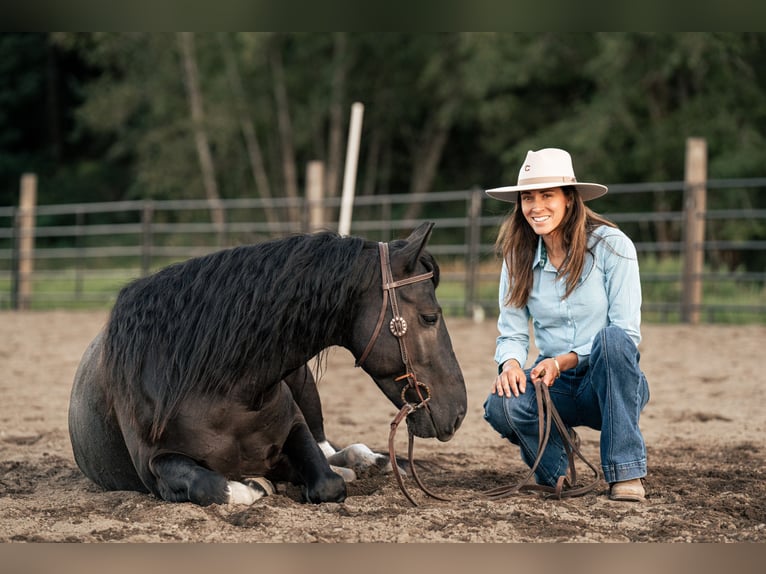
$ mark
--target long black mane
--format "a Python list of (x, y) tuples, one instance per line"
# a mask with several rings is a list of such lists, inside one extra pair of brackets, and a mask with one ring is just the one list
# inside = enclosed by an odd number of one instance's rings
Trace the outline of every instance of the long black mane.
[[(287, 368), (297, 368), (301, 364), (289, 365), (284, 362), (299, 339), (304, 349), (322, 350), (348, 328), (355, 312), (352, 306), (362, 292), (379, 284), (380, 275), (376, 244), (360, 238), (342, 237), (332, 233), (294, 236), (261, 244), (232, 248), (170, 266), (151, 276), (137, 280), (122, 289), (112, 310), (106, 332), (104, 362), (110, 384), (128, 401), (135, 416), (139, 401), (149, 399), (153, 406), (152, 436), (159, 436), (168, 419), (183, 398), (190, 393), (227, 393), (242, 381), (248, 382), (252, 393), (262, 390), (259, 381), (272, 381)], [(425, 253), (429, 265), (438, 272), (434, 259)]]

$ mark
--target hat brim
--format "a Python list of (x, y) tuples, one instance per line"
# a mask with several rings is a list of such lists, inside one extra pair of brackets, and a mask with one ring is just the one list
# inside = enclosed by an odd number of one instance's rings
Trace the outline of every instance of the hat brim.
[(559, 183), (539, 184), (533, 184), (499, 187), (485, 190), (486, 195), (498, 200), (508, 202), (516, 202), (518, 197), (518, 193), (522, 191), (537, 190), (547, 189), (557, 187), (564, 187), (570, 185), (576, 188), (583, 200), (586, 201), (597, 198), (606, 194), (608, 190), (607, 186), (594, 183), (581, 183), (565, 184)]

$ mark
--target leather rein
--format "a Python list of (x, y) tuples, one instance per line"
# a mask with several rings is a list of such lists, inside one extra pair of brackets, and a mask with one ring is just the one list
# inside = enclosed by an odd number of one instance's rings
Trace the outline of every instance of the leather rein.
[[(599, 473), (597, 467), (591, 462), (585, 458), (580, 449), (580, 440), (574, 429), (568, 430), (553, 403), (548, 386), (542, 382), (543, 370), (538, 379), (532, 381), (535, 391), (538, 410), (538, 440), (537, 457), (525, 476), (515, 484), (503, 486), (484, 491), (484, 495), (495, 500), (508, 497), (518, 492), (535, 491), (546, 493), (548, 497), (558, 499), (583, 495), (595, 489), (599, 483)], [(558, 477), (556, 487), (527, 482), (533, 475), (541, 460), (551, 434), (552, 422), (556, 427), (563, 442), (564, 448), (568, 458), (568, 467), (567, 474)], [(575, 456), (584, 462), (594, 473), (593, 479), (584, 485), (577, 487), (577, 475), (575, 467)]]
[[(517, 483), (484, 491), (482, 495), (495, 500), (505, 498), (518, 492), (539, 491), (556, 498), (579, 496), (594, 490), (600, 481), (597, 467), (585, 458), (580, 449), (580, 441), (574, 429), (567, 429), (552, 401), (548, 387), (541, 382), (542, 374), (540, 379), (532, 381), (535, 390), (538, 409), (538, 442), (537, 457), (527, 474)], [(365, 349), (355, 365), (359, 367), (364, 363), (380, 335), (389, 303), (393, 314), (388, 329), (397, 339), (405, 372), (394, 381), (406, 381), (401, 390), (402, 407), (390, 424), (389, 445), (389, 457), (395, 479), (402, 493), (415, 506), (419, 506), (405, 487), (396, 459), (395, 446), (395, 434), (399, 424), (415, 411), (422, 408), (429, 410), (428, 402), (431, 398), (431, 389), (417, 378), (404, 339), (408, 326), (399, 311), (396, 288), (427, 280), (433, 278), (433, 271), (400, 280), (394, 281), (390, 263), (389, 245), (380, 241), (379, 248), (382, 282), (383, 300), (376, 326)], [(555, 487), (528, 483), (538, 466), (550, 437), (552, 424), (556, 425), (563, 442), (569, 463), (566, 475), (559, 477)], [(414, 436), (410, 431), (408, 441), (408, 460), (411, 473), (418, 486), (429, 497), (444, 501), (449, 499), (435, 494), (426, 488), (417, 473), (414, 461)], [(577, 476), (575, 468), (575, 456), (580, 459), (594, 472), (594, 479), (582, 486), (577, 486)], [(405, 395), (410, 388), (416, 393), (420, 402), (414, 403), (408, 402)]]

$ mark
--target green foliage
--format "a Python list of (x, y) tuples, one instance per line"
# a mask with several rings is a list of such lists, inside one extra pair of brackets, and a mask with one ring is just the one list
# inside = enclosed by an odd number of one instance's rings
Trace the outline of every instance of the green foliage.
[[(351, 102), (360, 101), (366, 105), (358, 181), (369, 180), (375, 193), (406, 192), (423, 173), (434, 139), (447, 135), (428, 189), (465, 189), (475, 184), (487, 187), (515, 181), (519, 163), (528, 149), (557, 145), (572, 151), (580, 178), (614, 183), (683, 179), (684, 140), (692, 135), (708, 139), (711, 177), (761, 176), (766, 122), (766, 34), (754, 33), (250, 33), (195, 33), (195, 56), (199, 70), (205, 119), (222, 196), (239, 197), (257, 194), (250, 171), (235, 98), (224, 57), (225, 46), (231, 46), (240, 73), (247, 106), (276, 195), (281, 195), (284, 159), (275, 103), (275, 53), (282, 62), (296, 169), (301, 180), (308, 160), (329, 158), (328, 138), (334, 78), (340, 73), (344, 131)], [(171, 198), (202, 197), (202, 187), (176, 33), (19, 33), (0, 36), (0, 71), (16, 80), (0, 87), (0, 183), (14, 186), (22, 169), (35, 169), (45, 181), (73, 189), (82, 172), (72, 164), (102, 162), (101, 176), (106, 196)], [(86, 183), (80, 193), (84, 200), (94, 199), (93, 186)], [(343, 52), (336, 54), (338, 36), (343, 36)], [(13, 190), (5, 189), (4, 202), (13, 197)], [(52, 184), (45, 187), (45, 195), (55, 194)], [(70, 167), (54, 178), (64, 164)]]
[[(345, 148), (350, 105), (359, 100), (365, 107), (357, 183), (358, 193), (381, 194), (491, 187), (515, 182), (520, 162), (529, 149), (554, 146), (571, 150), (579, 179), (609, 184), (683, 180), (685, 140), (692, 136), (706, 138), (710, 178), (763, 177), (766, 135), (766, 33), (552, 33), (254, 33), (194, 33), (194, 50), (204, 115), (200, 126), (208, 137), (217, 185), (222, 198), (254, 197), (265, 193), (254, 180), (252, 151), (247, 148), (242, 125), (249, 125), (262, 152), (263, 170), (274, 197), (284, 197), (291, 167), (302, 191), (307, 162), (318, 159), (331, 164), (333, 110), (340, 110), (340, 134)], [(17, 203), (19, 178), (26, 170), (38, 173), (40, 204), (144, 198), (173, 199), (206, 197), (177, 33), (59, 33), (7, 33), (0, 36), (0, 73), (11, 80), (0, 84), (0, 206)], [(605, 213), (646, 211), (646, 200), (656, 212), (679, 211), (683, 200), (681, 193), (608, 195), (594, 207)], [(762, 240), (766, 234), (762, 220), (741, 224), (709, 222), (716, 239)], [(742, 190), (710, 198), (715, 209), (765, 209), (766, 194)], [(642, 241), (669, 240), (681, 231), (675, 223), (653, 222), (636, 230)], [(760, 270), (766, 265), (763, 254), (755, 253), (738, 262), (715, 253), (714, 265)], [(241, 78), (242, 103), (231, 78), (231, 61)], [(277, 92), (284, 91), (286, 119), (279, 120)], [(413, 215), (409, 208), (393, 217)]]

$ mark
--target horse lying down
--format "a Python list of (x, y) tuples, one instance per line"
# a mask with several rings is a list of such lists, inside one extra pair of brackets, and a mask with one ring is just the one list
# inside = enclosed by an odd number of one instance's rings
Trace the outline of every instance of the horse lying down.
[(199, 504), (250, 503), (274, 491), (273, 483), (287, 481), (299, 485), (308, 502), (343, 501), (352, 472), (341, 467), (385, 466), (387, 458), (360, 444), (336, 452), (325, 437), (319, 393), (307, 362), (332, 345), (346, 347), (396, 408), (419, 405), (405, 421), (412, 436), (450, 440), (466, 414), (466, 388), (435, 294), (440, 268), (425, 248), (434, 224), (424, 222), (406, 239), (384, 244), (328, 233), (302, 235), (224, 250), (176, 264), (125, 286), (118, 296), (107, 323), (86, 350), (74, 378), (69, 410), (69, 431), (76, 463), (87, 477), (105, 489), (148, 492), (164, 500)]

